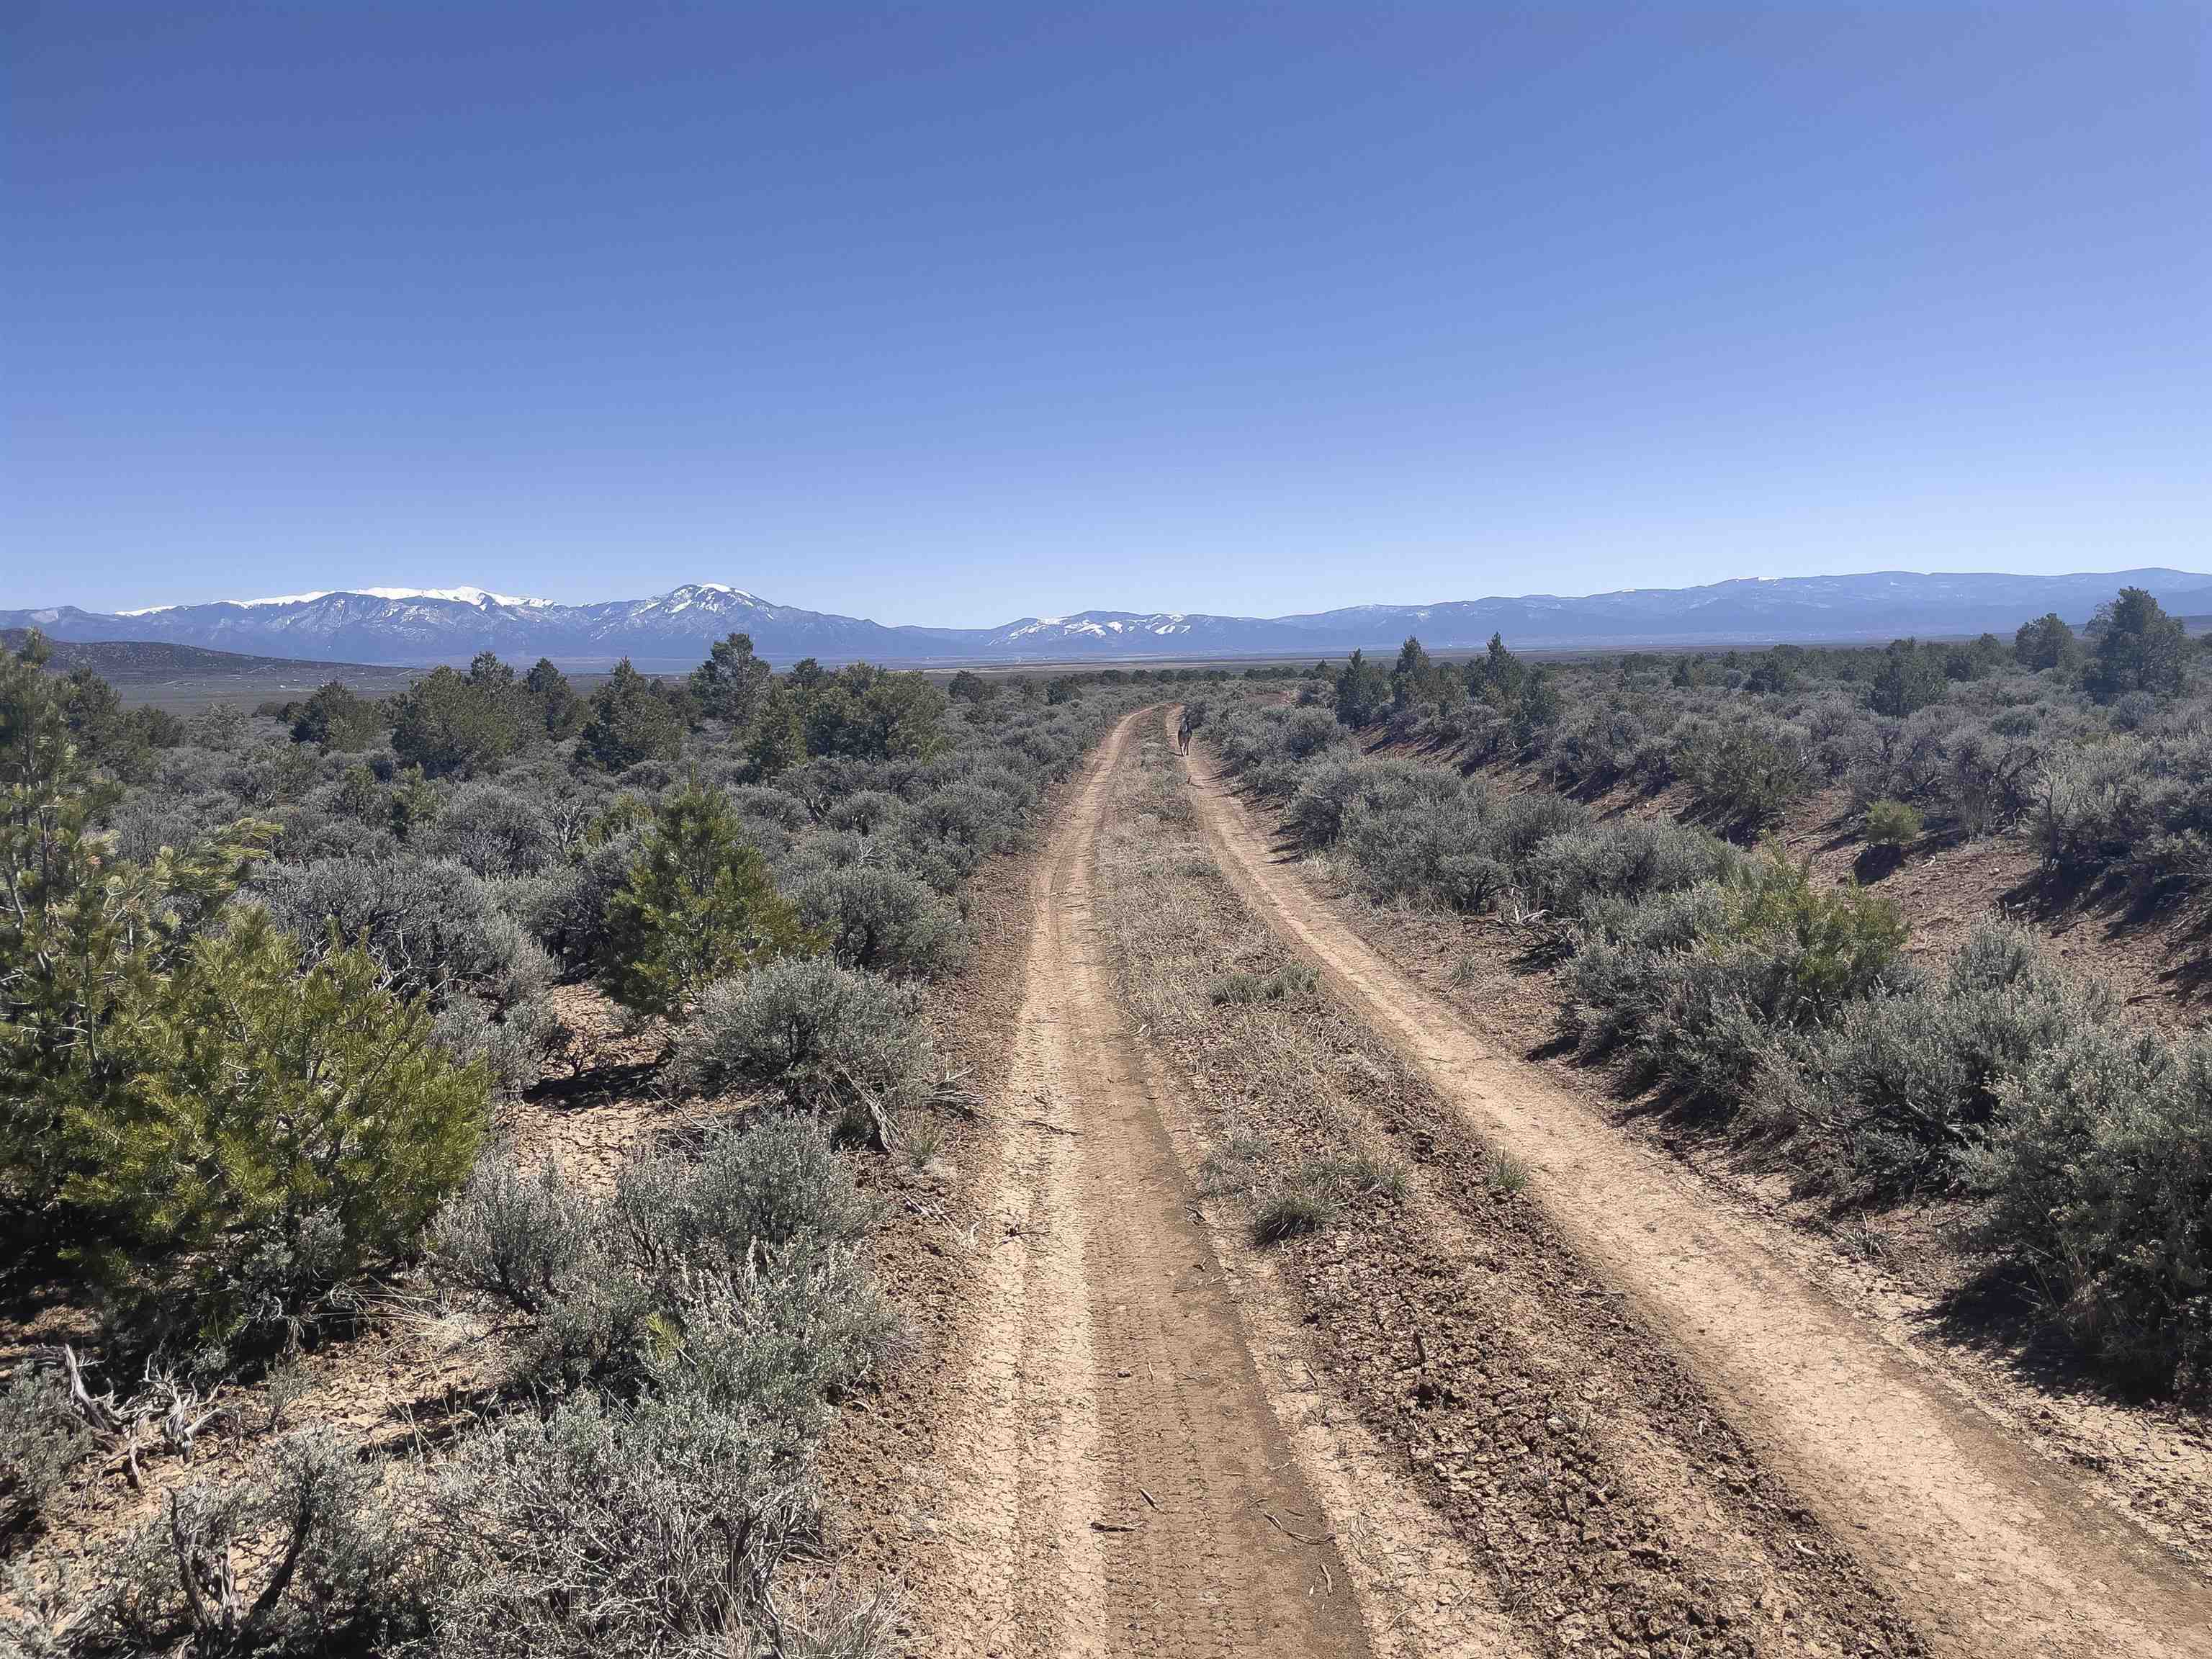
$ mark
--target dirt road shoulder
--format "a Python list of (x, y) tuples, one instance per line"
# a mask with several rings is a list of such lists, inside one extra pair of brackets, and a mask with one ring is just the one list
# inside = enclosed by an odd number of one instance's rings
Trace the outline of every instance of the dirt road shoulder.
[(1713, 1210), (1662, 1158), (1629, 1143), (1536, 1068), (1488, 1049), (1455, 1014), (1353, 934), (1200, 757), (1194, 757), (1199, 813), (1215, 848), (1255, 911), (1313, 957), (1335, 986), (1407, 1055), (1481, 1133), (1534, 1166), (1534, 1192), (1571, 1244), (1686, 1354), (1751, 1443), (1945, 1650), (1970, 1654), (2212, 1654), (2212, 1594), (2156, 1541), (2092, 1501), (1972, 1408), (1917, 1372), (1898, 1352), (1816, 1291), (1746, 1221)]

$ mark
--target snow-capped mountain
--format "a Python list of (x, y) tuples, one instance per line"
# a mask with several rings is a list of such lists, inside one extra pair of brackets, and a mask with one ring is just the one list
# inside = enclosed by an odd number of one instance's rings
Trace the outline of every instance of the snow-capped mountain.
[[(385, 599), (441, 599), (482, 607), (487, 604), (541, 609), (553, 603), (546, 599), (497, 594), (471, 586), (442, 589), (372, 587), (346, 591), (361, 596)], [(218, 602), (245, 609), (303, 604), (329, 597), (335, 590), (323, 590), (303, 593)], [(133, 617), (149, 616), (180, 608), (175, 605), (159, 605), (120, 611), (118, 615)]]
[(1726, 644), (2009, 632), (2027, 619), (2052, 611), (2078, 624), (2124, 585), (2147, 587), (2177, 614), (2212, 614), (2212, 576), (2161, 568), (2051, 576), (1892, 573), (1724, 581), (1697, 588), (1631, 590), (1582, 597), (1535, 595), (1407, 605), (1372, 605), (1267, 619), (1190, 613), (1091, 611), (979, 629), (898, 626), (780, 605), (722, 582), (691, 583), (650, 598), (574, 605), (467, 587), (331, 591), (99, 614), (69, 606), (0, 612), (0, 628), (37, 628), (63, 641), (153, 641), (274, 657), (386, 665), (461, 661), (483, 648), (526, 663), (541, 655), (581, 665), (626, 655), (658, 665), (697, 659), (713, 641), (743, 631), (770, 660), (1002, 662), (1322, 654), (1394, 647), (1410, 634), (1440, 649), (1479, 647), (1496, 631), (1516, 647)]

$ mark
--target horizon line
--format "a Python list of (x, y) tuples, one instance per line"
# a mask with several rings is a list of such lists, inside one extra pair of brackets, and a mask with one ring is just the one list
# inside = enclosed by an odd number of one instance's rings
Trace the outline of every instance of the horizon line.
[(1581, 593), (1541, 592), (1495, 592), (1465, 598), (1414, 600), (1368, 600), (1267, 614), (1178, 610), (1164, 607), (1143, 610), (1095, 605), (1051, 613), (1028, 613), (994, 623), (884, 623), (873, 617), (768, 599), (757, 592), (716, 580), (686, 580), (654, 594), (568, 601), (503, 592), (467, 583), (434, 588), (382, 586), (339, 586), (255, 599), (204, 599), (103, 611), (71, 602), (9, 607), (27, 612), (75, 611), (82, 615), (132, 619), (176, 611), (217, 605), (249, 609), (350, 596), (391, 601), (413, 598), (476, 606), (486, 599), (515, 608), (579, 610), (598, 605), (665, 598), (689, 588), (721, 592), (775, 609), (843, 617), (886, 628), (942, 632), (987, 632), (1025, 623), (1051, 623), (1085, 616), (1161, 617), (1182, 620), (1195, 617), (1237, 621), (1270, 622), (1358, 610), (1414, 610), (1537, 599), (1586, 600), (1622, 596), (1687, 592), (1742, 583), (1765, 585), (1884, 576), (1996, 577), (2051, 581), (2088, 576), (2120, 576), (2142, 572), (2199, 577), (2212, 584), (2212, 574), (2175, 566), (2129, 565), (2109, 569), (2084, 568), (2045, 573), (1989, 568), (1923, 570), (1899, 567), (1824, 571), (1782, 575), (1741, 575), (1674, 586), (1651, 586), (1607, 588)]

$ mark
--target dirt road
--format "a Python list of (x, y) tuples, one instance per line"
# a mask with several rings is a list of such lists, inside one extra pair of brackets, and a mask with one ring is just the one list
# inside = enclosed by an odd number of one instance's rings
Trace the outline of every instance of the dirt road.
[(1535, 1166), (1534, 1192), (1568, 1243), (1675, 1345), (1749, 1442), (1913, 1618), (1933, 1649), (1965, 1655), (2212, 1655), (2212, 1591), (2151, 1538), (2077, 1491), (2067, 1478), (1813, 1288), (1753, 1223), (1715, 1209), (1662, 1158), (1635, 1146), (1536, 1067), (1489, 1049), (1443, 1005), (1361, 941), (1255, 824), (1202, 757), (1194, 757), (1194, 798), (1210, 842), (1256, 913), (1317, 960), (1335, 989), (1410, 1057), (1486, 1138)]
[(935, 1633), (949, 1651), (992, 1655), (1175, 1654), (1357, 1655), (1369, 1650), (1346, 1571), (1261, 1386), (1219, 1267), (1170, 1144), (1152, 1080), (1121, 1015), (1091, 914), (1094, 844), (1112, 770), (1145, 714), (1117, 726), (1071, 798), (1036, 869), (1024, 994), (1008, 1086), (994, 1106), (998, 1170), (963, 1380), (941, 1443), (953, 1449), (942, 1512), (974, 1595), (958, 1626)]

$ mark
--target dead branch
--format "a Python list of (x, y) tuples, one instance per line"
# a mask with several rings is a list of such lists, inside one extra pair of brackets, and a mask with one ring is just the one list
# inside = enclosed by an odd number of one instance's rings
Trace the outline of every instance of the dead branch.
[(1316, 1537), (1299, 1533), (1286, 1526), (1272, 1512), (1264, 1510), (1260, 1512), (1279, 1531), (1298, 1543), (1316, 1547), (1325, 1546), (1334, 1541), (1334, 1534)]
[(66, 1376), (68, 1398), (72, 1409), (87, 1425), (101, 1433), (114, 1434), (121, 1432), (125, 1425), (123, 1417), (116, 1408), (112, 1390), (96, 1397), (90, 1394), (84, 1382), (82, 1362), (71, 1345), (64, 1344), (49, 1354), (59, 1360)]

